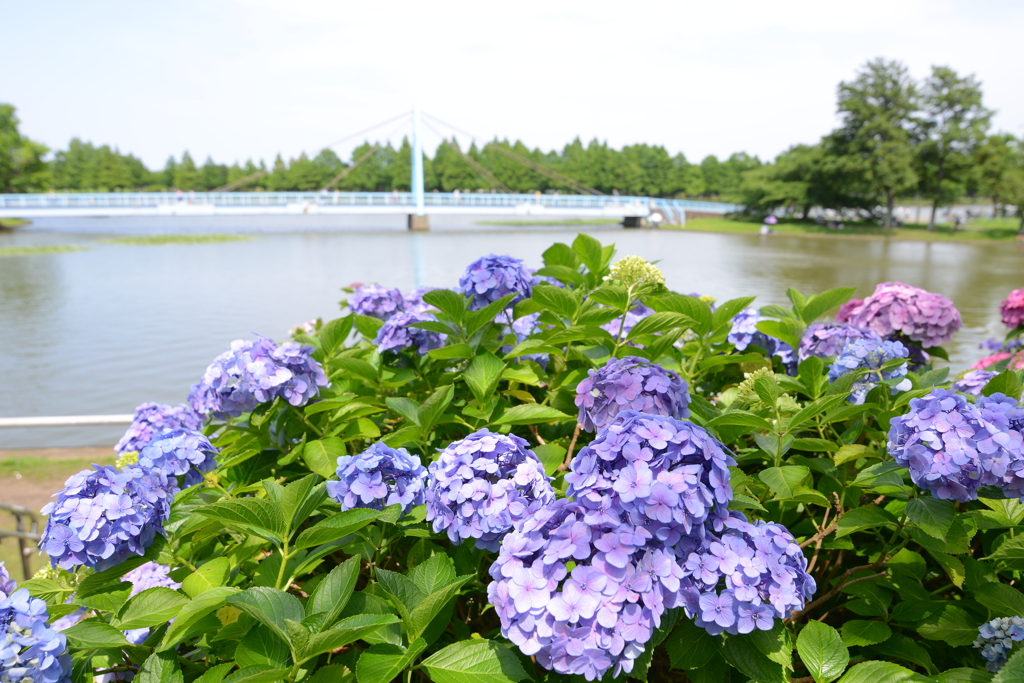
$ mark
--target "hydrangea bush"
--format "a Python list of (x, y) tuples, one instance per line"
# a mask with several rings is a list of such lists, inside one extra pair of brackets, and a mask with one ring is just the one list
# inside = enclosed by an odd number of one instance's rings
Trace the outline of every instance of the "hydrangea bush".
[[(802, 683), (985, 682), (997, 668), (1002, 681), (1020, 677), (1021, 561), (1024, 533), (1024, 410), (1011, 348), (977, 374), (951, 377), (940, 348), (959, 326), (959, 315), (948, 298), (891, 282), (860, 302), (849, 287), (808, 295), (789, 289), (789, 304), (755, 306), (753, 296), (723, 301), (675, 292), (656, 267), (582, 235), (545, 251), (542, 264), (489, 255), (469, 265), (459, 283), (408, 295), (379, 285), (350, 298), (341, 317), (297, 330), (282, 345), (265, 338), (236, 342), (210, 366), (186, 402), (201, 420), (171, 423), (171, 409), (143, 407), (122, 444), (119, 465), (74, 474), (49, 506), (41, 548), (52, 565), (16, 587), (0, 573), (0, 680), (90, 683), (132, 679), (165, 683), (413, 683), (568, 683), (585, 680)], [(932, 357), (900, 353), (908, 344)]]

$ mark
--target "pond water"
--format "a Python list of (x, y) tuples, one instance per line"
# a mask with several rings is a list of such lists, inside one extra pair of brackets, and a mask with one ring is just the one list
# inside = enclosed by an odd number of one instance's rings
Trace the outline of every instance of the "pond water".
[[(984, 354), (977, 343), (1003, 332), (997, 306), (1011, 289), (1024, 286), (1024, 249), (1017, 245), (974, 245), (726, 235), (664, 230), (626, 230), (610, 225), (544, 228), (482, 226), (468, 219), (435, 220), (430, 233), (407, 233), (396, 218), (370, 218), (351, 225), (320, 223), (313, 217), (221, 221), (212, 225), (209, 219), (176, 218), (143, 223), (126, 219), (52, 220), (0, 236), (0, 247), (77, 243), (91, 248), (83, 251), (0, 258), (0, 417), (129, 413), (142, 401), (181, 402), (210, 361), (236, 339), (259, 333), (282, 341), (292, 326), (319, 316), (327, 320), (339, 314), (340, 288), (354, 282), (382, 282), (405, 290), (420, 285), (452, 287), (467, 264), (486, 253), (509, 253), (539, 268), (542, 251), (555, 241), (570, 242), (581, 229), (627, 253), (658, 261), (670, 289), (703, 293), (722, 299), (757, 294), (755, 305), (786, 304), (787, 286), (809, 293), (839, 286), (857, 286), (857, 296), (867, 296), (878, 282), (899, 280), (950, 296), (963, 314), (964, 327), (948, 347), (954, 372), (959, 372)], [(48, 447), (114, 444), (123, 427), (0, 429), (0, 448)], [(101, 240), (130, 233), (230, 232), (252, 232), (250, 241), (146, 246), (111, 245)]]

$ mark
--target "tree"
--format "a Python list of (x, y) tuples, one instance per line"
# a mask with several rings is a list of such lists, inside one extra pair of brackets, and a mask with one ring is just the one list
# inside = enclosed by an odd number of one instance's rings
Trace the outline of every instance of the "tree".
[(972, 156), (983, 139), (991, 121), (992, 112), (983, 106), (981, 85), (972, 74), (961, 79), (953, 69), (942, 66), (933, 66), (931, 75), (924, 82), (922, 98), (922, 116), (919, 125), (919, 134), (922, 141), (918, 158), (921, 194), (932, 198), (932, 209), (928, 229), (933, 231), (939, 205), (957, 199), (970, 172)]
[(49, 150), (44, 145), (34, 142), (20, 134), (18, 127), (20, 122), (15, 113), (16, 109), (12, 105), (0, 104), (0, 192), (28, 192), (46, 189), (50, 181), (50, 170), (42, 158)]
[(1011, 134), (996, 134), (987, 137), (976, 149), (972, 165), (975, 170), (978, 187), (981, 192), (991, 198), (993, 205), (993, 216), (1002, 214), (1001, 204), (1005, 199), (1006, 187), (1011, 171), (1020, 163), (1019, 150), (1016, 139)]
[(185, 151), (180, 162), (176, 166), (174, 170), (174, 177), (173, 186), (180, 190), (190, 191), (200, 189), (200, 174), (195, 164), (188, 151)]
[(713, 155), (709, 155), (701, 161), (700, 168), (704, 186), (704, 193), (708, 195), (715, 195), (719, 194), (722, 174), (720, 161)]
[(885, 227), (892, 227), (895, 199), (915, 186), (917, 179), (913, 166), (914, 154), (912, 139), (918, 95), (905, 66), (898, 62), (878, 58), (865, 64), (852, 82), (840, 82), (838, 89), (838, 110), (843, 124), (827, 138), (826, 152), (837, 157), (835, 171), (849, 178), (852, 186), (847, 191), (862, 194), (869, 203), (876, 198), (885, 198)]
[(227, 183), (228, 175), (228, 167), (216, 164), (209, 155), (199, 171), (199, 185), (203, 190), (210, 191), (221, 187)]

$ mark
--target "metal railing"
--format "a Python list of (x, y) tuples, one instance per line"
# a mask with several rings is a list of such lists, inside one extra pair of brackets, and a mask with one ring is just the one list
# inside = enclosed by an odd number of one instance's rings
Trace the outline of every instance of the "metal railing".
[[(408, 192), (335, 192), (164, 192), (0, 194), (0, 209), (59, 209), (152, 208), (186, 204), (228, 207), (261, 207), (312, 204), (322, 206), (415, 206), (415, 194)], [(425, 206), (494, 207), (511, 207), (530, 205), (567, 209), (576, 208), (595, 209), (609, 207), (638, 205), (667, 207), (676, 212), (688, 210), (727, 213), (738, 210), (739, 205), (715, 202), (653, 198), (638, 196), (607, 196), (559, 194), (454, 193), (429, 192), (424, 194)]]
[[(40, 541), (38, 518), (32, 510), (19, 506), (0, 503), (0, 511), (7, 512), (15, 517), (15, 530), (0, 529), (0, 538), (13, 538), (17, 539), (22, 566), (23, 575), (25, 579), (31, 578), (32, 574), (30, 564), (31, 548)], [(32, 541), (32, 547), (26, 547), (26, 541)], [(29, 523), (26, 531), (25, 519)]]

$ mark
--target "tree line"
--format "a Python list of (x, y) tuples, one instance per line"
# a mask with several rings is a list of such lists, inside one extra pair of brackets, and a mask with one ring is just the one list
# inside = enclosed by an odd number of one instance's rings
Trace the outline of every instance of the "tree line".
[[(938, 207), (966, 195), (991, 197), (996, 213), (1008, 206), (1024, 206), (1024, 141), (1005, 133), (990, 133), (992, 111), (983, 105), (981, 85), (974, 76), (961, 76), (950, 68), (937, 66), (919, 83), (900, 62), (876, 59), (865, 64), (850, 81), (839, 83), (837, 108), (842, 124), (815, 144), (794, 145), (768, 164), (741, 151), (722, 161), (712, 155), (692, 164), (681, 152), (673, 156), (661, 145), (635, 144), (616, 149), (596, 139), (585, 144), (577, 138), (559, 150), (530, 149), (520, 141), (497, 140), (463, 149), (455, 139), (445, 140), (424, 161), (424, 182), (426, 191), (579, 191), (581, 186), (598, 192), (645, 196), (714, 198), (742, 203), (753, 213), (784, 212), (806, 218), (815, 207), (876, 217), (892, 226), (895, 202), (911, 197), (930, 200), (932, 227)], [(346, 162), (330, 149), (294, 158), (220, 165), (209, 157), (199, 165), (186, 150), (180, 158), (170, 157), (162, 169), (149, 170), (139, 158), (74, 138), (65, 149), (52, 152), (20, 134), (13, 106), (0, 104), (0, 192), (169, 190), (198, 191), (221, 190), (314, 191), (326, 188), (347, 191), (404, 191), (410, 188), (411, 148), (407, 138), (396, 148), (389, 142), (363, 142)]]

